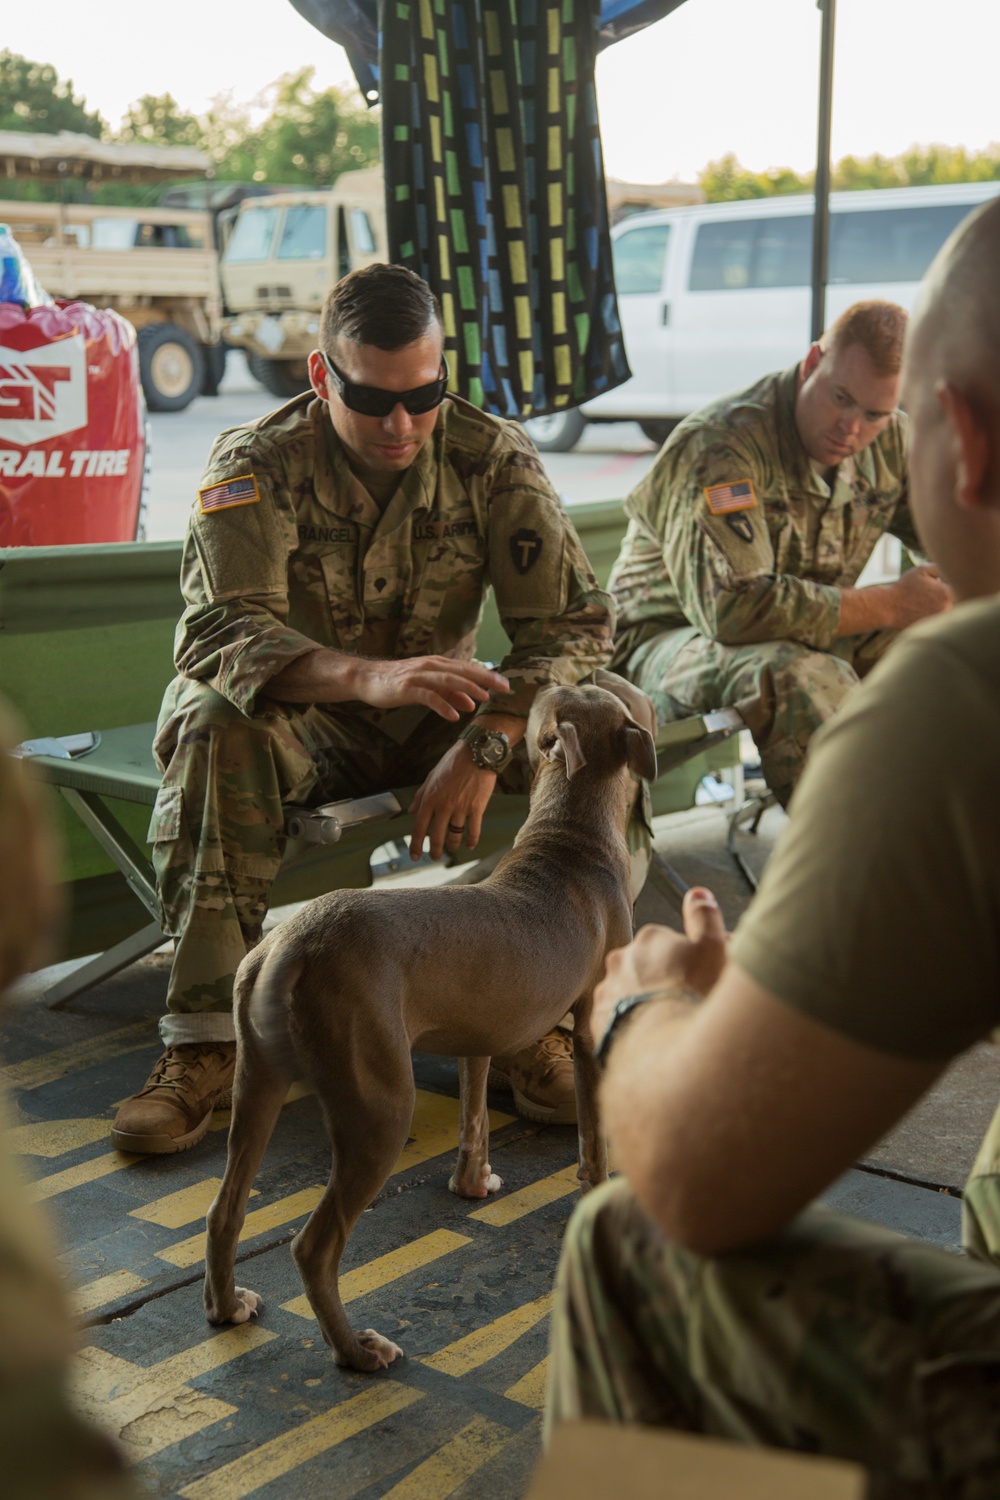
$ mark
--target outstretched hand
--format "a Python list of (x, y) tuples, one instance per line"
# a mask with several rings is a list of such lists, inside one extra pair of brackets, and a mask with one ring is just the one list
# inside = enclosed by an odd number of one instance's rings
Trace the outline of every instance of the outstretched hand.
[(422, 703), (451, 723), (470, 713), (496, 693), (510, 693), (509, 683), (501, 674), (478, 663), (457, 660), (444, 656), (425, 656), (396, 660), (373, 660), (358, 658), (356, 665), (355, 695), (362, 701), (376, 708), (392, 708)]
[(728, 937), (720, 910), (713, 894), (705, 888), (695, 887), (686, 892), (682, 908), (684, 935), (664, 926), (650, 924), (642, 927), (628, 946), (612, 951), (607, 957), (605, 975), (595, 991), (590, 1030), (595, 1038), (602, 1036), (617, 1002), (628, 995), (663, 987), (682, 986), (704, 996), (713, 988), (725, 965)]

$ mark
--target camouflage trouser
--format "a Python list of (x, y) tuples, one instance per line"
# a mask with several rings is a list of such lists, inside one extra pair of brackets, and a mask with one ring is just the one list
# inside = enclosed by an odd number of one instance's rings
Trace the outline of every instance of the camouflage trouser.
[(810, 739), (817, 728), (839, 708), (850, 688), (873, 667), (894, 637), (894, 631), (880, 631), (836, 640), (828, 651), (818, 651), (789, 640), (768, 641), (745, 646), (731, 647), (701, 635), (691, 626), (665, 632), (640, 646), (620, 670), (653, 699), (661, 723), (723, 707), (738, 709), (760, 750), (764, 778), (781, 803), (786, 806), (803, 767)]
[(994, 1500), (1000, 1492), (1000, 1275), (995, 1268), (822, 1209), (806, 1211), (777, 1241), (711, 1259), (672, 1246), (647, 1218), (621, 1178), (587, 1196), (570, 1220), (557, 1282), (546, 1424), (584, 1417), (662, 1426), (856, 1461), (871, 1470), (871, 1500)]
[[(455, 740), (461, 727), (429, 712), (402, 745), (356, 714), (272, 703), (249, 719), (207, 685), (178, 677), (166, 692), (153, 751), (164, 775), (150, 829), (163, 928), (176, 939), (167, 1008), (186, 1020), (160, 1028), (168, 1042), (232, 1038), (231, 1003), (234, 974), (249, 948), (259, 940), (269, 895), (285, 849), (283, 805), (312, 805), (420, 783)], [(527, 791), (526, 761), (518, 755), (500, 781), (506, 791)]]

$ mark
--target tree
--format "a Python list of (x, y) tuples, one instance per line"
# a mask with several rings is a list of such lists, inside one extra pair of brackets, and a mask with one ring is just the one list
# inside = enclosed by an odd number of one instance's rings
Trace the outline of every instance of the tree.
[(98, 112), (87, 112), (84, 100), (75, 97), (71, 80), (61, 81), (55, 68), (50, 65), (33, 62), (6, 49), (0, 52), (0, 130), (28, 132), (55, 133), (65, 130), (100, 137), (106, 125)]
[(217, 157), (220, 178), (263, 181), (326, 187), (343, 171), (375, 164), (379, 161), (379, 118), (336, 87), (318, 93), (313, 86), (314, 69), (307, 68), (281, 78), (264, 93), (263, 102), (269, 113), (262, 123), (238, 139), (234, 139), (232, 114), (227, 121), (223, 108), (213, 124), (227, 144), (223, 155)]
[(161, 96), (145, 95), (131, 105), (114, 140), (124, 143), (147, 143), (159, 145), (179, 145), (201, 147), (203, 143), (204, 127), (196, 117), (182, 112), (171, 94), (167, 93)]
[[(1000, 179), (1000, 144), (994, 144), (980, 152), (970, 153), (963, 147), (915, 146), (895, 157), (889, 158), (877, 153), (864, 158), (846, 156), (834, 165), (831, 176), (834, 190), (877, 189)], [(731, 153), (705, 167), (698, 178), (708, 201), (729, 201), (812, 191), (814, 173), (800, 174), (789, 168), (778, 168), (757, 174), (743, 167), (735, 156)]]

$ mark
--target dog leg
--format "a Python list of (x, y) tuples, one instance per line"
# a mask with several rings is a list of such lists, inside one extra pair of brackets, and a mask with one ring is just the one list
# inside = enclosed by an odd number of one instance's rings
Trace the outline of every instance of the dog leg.
[(226, 1168), (221, 1187), (206, 1217), (207, 1238), (204, 1298), (207, 1320), (213, 1324), (245, 1322), (259, 1310), (263, 1301), (255, 1291), (235, 1286), (235, 1259), (250, 1190), (286, 1095), (288, 1080), (272, 1071), (258, 1047), (241, 1040), (238, 1047)]
[(578, 1118), (579, 1162), (578, 1175), (583, 1193), (605, 1181), (608, 1175), (607, 1142), (599, 1119), (598, 1092), (600, 1070), (593, 1051), (590, 1023), (592, 997), (588, 995), (573, 1008), (574, 1024), (574, 1076)]
[(449, 1189), (457, 1195), (468, 1198), (482, 1199), (504, 1186), (499, 1176), (493, 1173), (488, 1160), (489, 1126), (486, 1091), (490, 1058), (458, 1058), (460, 1097), (459, 1153), (455, 1171), (449, 1181)]
[(356, 1330), (351, 1327), (339, 1295), (338, 1276), (342, 1254), (358, 1217), (371, 1203), (388, 1178), (408, 1137), (415, 1094), (408, 1052), (403, 1059), (409, 1080), (396, 1080), (396, 1069), (387, 1063), (383, 1072), (359, 1068), (359, 1075), (378, 1079), (379, 1091), (370, 1098), (357, 1095), (358, 1080), (336, 1079), (335, 1097), (323, 1100), (333, 1157), (333, 1171), (321, 1201), (292, 1243), (292, 1253), (325, 1341), (334, 1352), (337, 1363), (366, 1373), (385, 1368), (404, 1352), (397, 1345), (372, 1329)]

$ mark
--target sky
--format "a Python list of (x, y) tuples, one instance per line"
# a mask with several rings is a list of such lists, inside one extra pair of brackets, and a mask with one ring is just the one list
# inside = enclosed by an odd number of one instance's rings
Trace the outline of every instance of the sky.
[[(814, 163), (820, 26), (815, 0), (688, 0), (673, 15), (602, 53), (596, 75), (607, 173), (631, 181), (691, 180), (706, 163), (732, 151), (752, 170), (788, 165), (800, 171)], [(248, 104), (282, 73), (313, 65), (318, 85), (356, 86), (344, 53), (311, 28), (285, 0), (169, 0), (34, 0), (6, 11), (2, 45), (37, 61), (52, 63), (114, 127), (137, 96), (170, 92), (184, 109), (198, 115), (221, 92)], [(832, 155), (896, 154), (913, 144), (941, 143), (979, 149), (1000, 138), (995, 72), (1000, 30), (999, 0), (838, 0)]]

